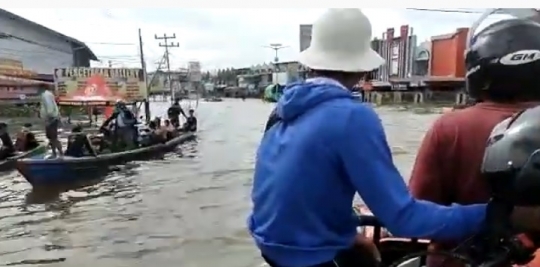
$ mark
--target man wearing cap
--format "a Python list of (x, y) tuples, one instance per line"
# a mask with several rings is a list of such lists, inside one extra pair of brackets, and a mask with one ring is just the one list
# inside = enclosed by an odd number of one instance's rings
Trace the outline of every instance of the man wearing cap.
[(268, 126), (257, 152), (252, 193), (253, 208), (248, 220), (248, 227), (266, 262), (272, 267), (342, 267), (377, 266), (377, 251), (356, 230), (359, 221), (352, 214), (352, 202), (356, 191), (376, 217), (395, 235), (405, 237), (434, 238), (440, 240), (458, 240), (475, 233), (480, 229), (485, 215), (486, 205), (455, 205), (448, 207), (414, 199), (410, 194), (402, 177), (393, 163), (392, 157), (380, 119), (372, 108), (357, 101), (350, 91), (367, 73), (382, 66), (385, 62), (371, 47), (372, 30), (369, 19), (358, 9), (329, 9), (313, 25), (311, 46), (300, 54), (299, 62), (310, 69), (310, 78), (303, 82), (289, 84), (277, 104), (275, 124)]

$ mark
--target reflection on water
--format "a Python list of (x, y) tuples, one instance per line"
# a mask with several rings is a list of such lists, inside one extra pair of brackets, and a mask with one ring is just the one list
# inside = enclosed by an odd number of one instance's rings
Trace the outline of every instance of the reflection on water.
[[(0, 186), (0, 265), (40, 264), (40, 266), (102, 266), (106, 267), (133, 266), (182, 266), (186, 267), (215, 266), (255, 267), (260, 265), (261, 261), (245, 228), (245, 219), (250, 207), (249, 195), (252, 177), (255, 150), (260, 138), (264, 122), (273, 106), (256, 100), (244, 101), (228, 100), (214, 103), (201, 103), (197, 112), (201, 130), (196, 141), (184, 145), (161, 160), (131, 163), (126, 166), (120, 166), (106, 177), (82, 184), (67, 185), (61, 188), (31, 188), (22, 177), (14, 173), (1, 177)], [(417, 148), (425, 130), (438, 115), (422, 115), (390, 109), (380, 110), (397, 163), (404, 174), (409, 172)], [(166, 105), (153, 105), (153, 115), (165, 115)]]

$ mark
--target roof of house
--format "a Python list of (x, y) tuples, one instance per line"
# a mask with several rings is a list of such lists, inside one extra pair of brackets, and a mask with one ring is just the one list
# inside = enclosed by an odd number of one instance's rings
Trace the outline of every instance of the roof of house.
[(81, 49), (88, 53), (90, 59), (93, 60), (98, 60), (97, 56), (93, 53), (93, 52), (85, 43), (78, 40), (55, 31), (42, 25), (32, 21), (10, 12), (4, 9), (0, 9), (0, 15), (3, 15), (8, 16), (11, 18), (30, 25), (39, 29), (47, 32), (50, 34), (55, 35), (67, 41), (68, 42), (75, 44), (81, 47)]

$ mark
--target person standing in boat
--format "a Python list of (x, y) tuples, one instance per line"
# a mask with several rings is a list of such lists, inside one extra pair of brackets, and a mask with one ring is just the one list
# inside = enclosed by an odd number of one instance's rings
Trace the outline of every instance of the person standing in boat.
[(46, 137), (49, 141), (49, 144), (52, 150), (52, 156), (54, 157), (58, 156), (62, 157), (63, 155), (62, 146), (58, 138), (58, 129), (60, 125), (60, 116), (59, 109), (54, 95), (48, 88), (41, 94), (40, 113), (40, 117), (44, 120), (45, 124), (45, 131)]
[(68, 140), (67, 148), (65, 154), (67, 156), (73, 157), (94, 156), (98, 156), (88, 137), (82, 130), (82, 125), (77, 125), (72, 129), (72, 133), (69, 135)]
[(9, 135), (8, 131), (8, 127), (6, 123), (2, 122), (0, 122), (0, 139), (2, 142), (2, 146), (0, 149), (0, 160), (4, 160), (7, 158), (15, 155), (16, 150), (11, 138)]
[(180, 120), (179, 116), (181, 115), (185, 118), (187, 119), (187, 117), (185, 113), (180, 104), (180, 98), (176, 98), (173, 104), (168, 108), (167, 112), (168, 118), (173, 126), (176, 128), (180, 128)]
[[(366, 74), (384, 64), (384, 60), (371, 48), (372, 31), (369, 19), (358, 8), (342, 9), (337, 8), (326, 11), (313, 25), (311, 46), (300, 53), (299, 62), (310, 69), (310, 78), (304, 82), (289, 84), (277, 103), (276, 114), (279, 119), (263, 136), (257, 151), (251, 199), (253, 206), (248, 222), (248, 228), (266, 262), (273, 267), (336, 267), (379, 266), (378, 255), (374, 245), (357, 232), (358, 219), (352, 215), (352, 203), (356, 191), (374, 215), (395, 235), (403, 237), (429, 238), (439, 240), (461, 240), (480, 231), (486, 216), (486, 204), (444, 206), (433, 202), (418, 200), (412, 197), (403, 178), (394, 163), (381, 120), (373, 108), (356, 100), (350, 91)], [(516, 221), (524, 220), (523, 216), (517, 216)]]
[[(480, 173), (487, 141), (494, 127), (499, 123), (524, 109), (540, 104), (540, 51), (540, 24), (527, 20), (514, 19), (500, 21), (489, 26), (476, 34), (465, 58), (465, 63), (467, 70), (467, 92), (471, 100), (470, 106), (446, 113), (437, 119), (425, 136), (418, 152), (411, 176), (409, 186), (413, 195), (418, 198), (446, 205), (453, 203), (465, 204), (484, 203), (491, 199), (490, 188)], [(436, 250), (453, 248), (456, 244), (435, 239), (431, 247)], [(449, 262), (440, 257), (434, 256), (428, 258), (428, 266), (436, 266), (444, 260), (446, 266)], [(519, 55), (532, 52), (534, 60), (520, 60)], [(531, 214), (530, 221), (535, 222), (536, 217)], [(540, 266), (540, 257), (537, 264), (527, 266)]]
[(119, 142), (124, 149), (132, 149), (136, 146), (137, 130), (136, 126), (137, 120), (136, 116), (128, 109), (125, 103), (121, 100), (117, 101), (115, 109), (112, 115), (106, 120), (104, 122), (101, 127), (106, 128), (108, 124), (115, 120), (115, 129), (113, 134), (115, 143), (114, 146), (117, 146)]

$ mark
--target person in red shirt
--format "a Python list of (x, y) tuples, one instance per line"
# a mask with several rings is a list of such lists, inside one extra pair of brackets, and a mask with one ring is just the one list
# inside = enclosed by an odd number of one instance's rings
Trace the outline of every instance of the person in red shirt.
[[(540, 98), (540, 24), (526, 20), (513, 19), (498, 22), (487, 27), (474, 37), (466, 54), (467, 80), (467, 89), (469, 96), (480, 101), (470, 107), (443, 114), (433, 125), (424, 138), (416, 159), (409, 185), (413, 197), (447, 205), (454, 203), (466, 205), (476, 203), (485, 203), (490, 199), (489, 186), (480, 173), (487, 140), (494, 126), (521, 110), (539, 104)], [(450, 249), (457, 244), (446, 244), (433, 241), (432, 249)], [(431, 257), (428, 261), (428, 266), (436, 266), (443, 258)]]

